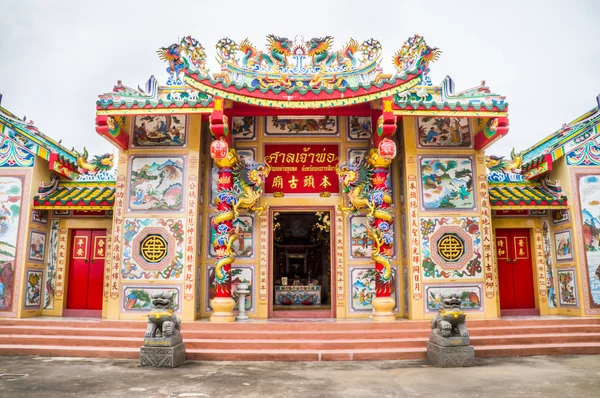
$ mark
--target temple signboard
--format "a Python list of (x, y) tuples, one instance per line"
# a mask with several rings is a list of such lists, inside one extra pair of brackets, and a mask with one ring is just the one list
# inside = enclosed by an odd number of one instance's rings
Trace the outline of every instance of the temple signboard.
[(265, 144), (265, 162), (271, 167), (271, 171), (266, 180), (265, 187), (265, 193), (276, 193), (280, 192), (293, 194), (306, 194), (327, 192), (332, 193), (339, 193), (339, 183), (335, 168), (339, 160), (339, 146), (330, 144), (278, 144)]

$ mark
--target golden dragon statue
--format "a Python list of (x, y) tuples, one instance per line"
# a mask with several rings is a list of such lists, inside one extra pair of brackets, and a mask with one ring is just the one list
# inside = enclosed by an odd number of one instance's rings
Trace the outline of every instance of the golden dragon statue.
[(380, 218), (389, 222), (393, 222), (393, 216), (387, 211), (383, 209), (377, 209), (375, 204), (383, 202), (390, 204), (393, 202), (391, 196), (388, 191), (372, 189), (372, 180), (373, 172), (370, 166), (362, 159), (359, 163), (348, 164), (336, 167), (336, 172), (344, 187), (344, 191), (347, 195), (350, 206), (346, 207), (342, 205), (338, 205), (338, 209), (346, 214), (352, 213), (356, 213), (368, 207), (370, 217)]
[(380, 230), (373, 228), (369, 228), (368, 233), (370, 238), (373, 240), (374, 244), (372, 250), (371, 258), (377, 263), (383, 265), (384, 271), (381, 275), (381, 282), (385, 283), (391, 280), (392, 268), (389, 260), (381, 251), (381, 246), (385, 243), (384, 239), (383, 234)]
[(223, 255), (216, 263), (215, 269), (215, 273), (216, 283), (219, 285), (223, 285), (227, 283), (227, 275), (223, 271), (224, 266), (232, 264), (235, 260), (235, 253), (232, 247), (233, 244), (238, 237), (238, 235), (234, 233), (234, 234), (223, 236), (217, 237), (213, 243), (214, 247), (225, 245)]

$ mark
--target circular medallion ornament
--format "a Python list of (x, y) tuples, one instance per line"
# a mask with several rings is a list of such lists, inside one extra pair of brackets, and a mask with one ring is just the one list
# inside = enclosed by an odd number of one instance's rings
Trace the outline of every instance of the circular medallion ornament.
[(450, 233), (442, 236), (438, 241), (437, 246), (438, 254), (445, 260), (449, 262), (454, 262), (460, 259), (463, 255), (465, 251), (465, 245), (462, 239), (455, 234)]
[(162, 236), (158, 235), (149, 235), (143, 239), (140, 245), (140, 253), (143, 258), (149, 263), (157, 263), (161, 261), (167, 254), (168, 250), (168, 243)]
[(473, 245), (473, 236), (470, 235), (459, 226), (443, 226), (430, 236), (431, 248), (431, 259), (438, 265), (444, 269), (460, 269), (466, 265), (474, 256)]

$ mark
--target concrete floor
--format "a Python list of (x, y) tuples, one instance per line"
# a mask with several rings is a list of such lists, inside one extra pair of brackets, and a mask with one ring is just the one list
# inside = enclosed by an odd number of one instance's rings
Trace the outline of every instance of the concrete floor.
[(119, 360), (6, 356), (0, 358), (0, 397), (128, 397), (306, 397), (460, 397), (597, 397), (600, 372), (600, 355), (566, 356), (478, 359), (476, 367), (445, 369), (432, 367), (422, 361), (340, 362), (189, 362), (176, 369), (140, 368), (137, 361)]

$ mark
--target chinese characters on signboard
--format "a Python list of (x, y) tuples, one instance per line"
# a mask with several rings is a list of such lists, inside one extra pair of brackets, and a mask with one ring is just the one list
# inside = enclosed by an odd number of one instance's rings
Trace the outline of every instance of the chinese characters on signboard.
[(265, 182), (265, 193), (273, 193), (277, 192), (302, 194), (327, 192), (332, 193), (339, 193), (339, 181), (335, 170), (339, 159), (339, 145), (329, 145), (316, 144), (311, 145), (297, 144), (265, 144), (265, 162), (271, 167), (271, 171)]

